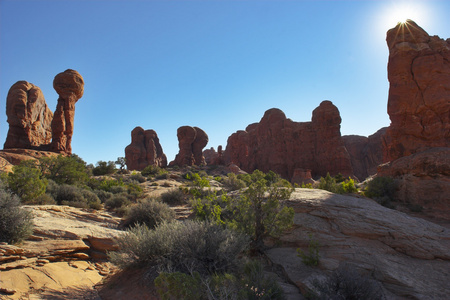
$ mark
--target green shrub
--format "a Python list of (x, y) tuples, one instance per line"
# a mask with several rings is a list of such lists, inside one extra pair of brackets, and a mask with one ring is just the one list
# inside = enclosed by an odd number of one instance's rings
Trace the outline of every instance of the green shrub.
[(65, 156), (59, 155), (56, 157), (44, 157), (39, 159), (39, 167), (42, 173), (45, 178), (50, 179), (54, 181), (59, 184), (69, 184), (84, 185), (89, 178), (88, 171), (86, 164), (82, 159), (77, 156), (73, 154), (72, 156)]
[(397, 185), (393, 178), (389, 177), (376, 177), (369, 181), (364, 193), (367, 197), (375, 199), (380, 198), (387, 197), (391, 201), (393, 201), (397, 187)]
[(321, 177), (317, 188), (320, 189), (326, 190), (333, 193), (338, 193), (339, 191), (339, 186), (336, 182), (336, 181), (333, 177), (332, 178), (328, 172), (326, 176), (327, 177)]
[(170, 223), (165, 222), (161, 223), (153, 230), (143, 225), (138, 225), (130, 229), (128, 233), (118, 238), (117, 242), (120, 250), (109, 254), (112, 262), (122, 267), (131, 266), (145, 267), (153, 266), (162, 271), (180, 272), (188, 274), (196, 272), (203, 276), (218, 273), (225, 273), (236, 269), (239, 263), (238, 255), (247, 247), (247, 241), (245, 237), (231, 230), (209, 222), (186, 221), (182, 222), (175, 221)]
[(9, 173), (7, 178), (7, 182), (10, 189), (22, 199), (23, 203), (32, 203), (36, 198), (45, 193), (47, 182), (45, 179), (41, 179), (41, 171), (38, 169), (33, 161), (22, 161), (20, 164), (13, 167), (13, 172)]
[(141, 172), (142, 175), (147, 177), (151, 177), (157, 175), (161, 170), (162, 169), (158, 166), (154, 165), (148, 165), (148, 166), (144, 168)]
[(129, 213), (124, 221), (123, 226), (127, 228), (133, 226), (137, 224), (145, 225), (150, 228), (153, 228), (163, 221), (173, 221), (175, 218), (175, 213), (167, 204), (159, 202), (154, 199), (147, 199), (142, 202), (130, 208)]
[(162, 194), (161, 195), (161, 201), (169, 205), (179, 205), (184, 203), (185, 201), (185, 195), (182, 190), (178, 189), (172, 189), (168, 191)]
[(338, 191), (340, 194), (344, 194), (355, 193), (358, 191), (354, 183), (354, 180), (350, 178), (347, 179), (342, 181), (341, 180), (340, 185)]
[(334, 271), (325, 281), (315, 281), (313, 284), (315, 288), (313, 292), (313, 297), (319, 299), (361, 299), (374, 300), (385, 299), (385, 297), (379, 283), (373, 280), (369, 277), (359, 273), (354, 268), (347, 266), (343, 266)]
[(170, 177), (169, 173), (167, 173), (169, 172), (163, 169), (161, 169), (159, 173), (155, 176), (155, 179), (161, 180), (164, 179), (169, 179)]
[(297, 251), (299, 257), (301, 257), (303, 263), (308, 266), (317, 266), (319, 263), (320, 258), (319, 253), (319, 245), (317, 241), (313, 239), (311, 234), (310, 233), (309, 238), (308, 252), (306, 253), (300, 249), (298, 247)]
[(194, 272), (192, 276), (184, 273), (178, 272), (161, 272), (158, 276), (154, 281), (156, 289), (162, 300), (182, 299), (185, 300), (198, 300), (205, 299), (205, 289), (202, 283), (202, 280), (198, 272)]
[(107, 192), (103, 190), (94, 190), (95, 193), (102, 203), (104, 203), (113, 197), (114, 194), (110, 192)]
[(130, 179), (136, 181), (140, 183), (142, 183), (148, 180), (147, 179), (146, 177), (142, 175), (142, 173), (137, 172), (135, 173), (133, 172), (130, 177)]
[(105, 207), (111, 209), (115, 209), (119, 208), (123, 206), (126, 206), (130, 204), (130, 202), (126, 196), (122, 194), (115, 194), (110, 198), (105, 201)]
[(96, 165), (92, 170), (93, 175), (96, 176), (106, 175), (113, 174), (117, 171), (116, 170), (115, 162), (111, 161), (106, 162), (104, 161), (98, 161)]
[(230, 191), (238, 190), (242, 189), (246, 187), (246, 182), (240, 179), (239, 179), (237, 175), (233, 173), (229, 173), (223, 180), (223, 183), (226, 189)]
[(126, 190), (128, 194), (129, 199), (134, 201), (143, 196), (143, 188), (138, 184), (134, 182), (131, 182), (126, 184)]
[(26, 204), (37, 205), (53, 205), (57, 204), (54, 198), (49, 194), (45, 193), (36, 198), (31, 202), (30, 202)]
[(49, 180), (49, 184), (47, 189), (47, 193), (58, 203), (56, 204), (65, 205), (81, 208), (86, 208), (101, 209), (101, 202), (98, 196), (94, 192), (72, 185), (63, 184), (58, 186), (54, 181)]
[(94, 192), (84, 189), (81, 189), (81, 193), (88, 207), (97, 210), (102, 208), (100, 199), (98, 197)]
[(20, 199), (15, 195), (13, 195), (2, 188), (0, 188), (0, 242), (15, 243), (19, 242), (27, 238), (32, 232), (32, 214), (20, 207)]

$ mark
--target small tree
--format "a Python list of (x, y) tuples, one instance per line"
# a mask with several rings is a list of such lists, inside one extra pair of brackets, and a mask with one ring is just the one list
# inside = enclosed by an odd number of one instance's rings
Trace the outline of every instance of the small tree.
[(94, 167), (92, 171), (94, 176), (106, 175), (115, 173), (116, 169), (115, 163), (112, 161), (104, 162), (106, 161), (98, 161), (96, 165), (96, 167)]
[(15, 195), (13, 195), (3, 189), (3, 187), (0, 187), (0, 242), (14, 243), (22, 240), (28, 237), (32, 232), (32, 214), (29, 212), (20, 208), (20, 199)]
[(8, 174), (7, 181), (10, 189), (21, 198), (24, 203), (31, 202), (35, 199), (46, 192), (47, 181), (41, 178), (41, 171), (37, 168), (34, 161), (23, 161), (18, 165), (13, 167), (13, 172)]
[(64, 156), (60, 155), (56, 157), (44, 157), (39, 160), (39, 167), (42, 173), (47, 179), (51, 179), (60, 184), (74, 184), (83, 185), (89, 178), (87, 169), (86, 164), (82, 159), (75, 155), (69, 156)]
[(124, 157), (118, 157), (116, 161), (115, 160), (115, 164), (120, 166), (120, 171), (124, 170), (124, 169), (126, 165), (126, 158)]

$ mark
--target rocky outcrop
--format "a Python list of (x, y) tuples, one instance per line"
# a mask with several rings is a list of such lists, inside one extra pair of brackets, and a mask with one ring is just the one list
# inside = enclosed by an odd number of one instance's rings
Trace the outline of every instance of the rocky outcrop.
[(415, 23), (409, 19), (406, 23), (400, 23), (394, 28), (388, 31), (386, 40), (389, 48), (388, 79), (390, 83), (388, 105), (388, 113), (391, 120), (391, 124), (387, 131), (387, 146), (385, 154), (385, 161), (391, 161), (433, 147), (450, 147), (450, 39), (444, 40), (436, 36), (431, 36)]
[(131, 144), (125, 148), (125, 157), (128, 170), (142, 170), (149, 165), (163, 167), (167, 167), (167, 159), (160, 144), (157, 134), (154, 130), (145, 130), (141, 127), (135, 127), (131, 133)]
[(224, 165), (223, 152), (222, 147), (220, 144), (218, 147), (217, 153), (214, 148), (215, 147), (212, 147), (203, 151), (203, 155), (205, 158), (206, 165)]
[(233, 134), (228, 138), (227, 147), (225, 151), (225, 162), (235, 164), (246, 172), (251, 172), (256, 169), (266, 172), (270, 170), (279, 173), (282, 177), (291, 179), (294, 174), (295, 169), (302, 169), (311, 170), (312, 177), (324, 176), (329, 172), (333, 175), (340, 173), (346, 176), (352, 176), (353, 172), (349, 156), (344, 146), (340, 132), (340, 126), (341, 120), (338, 109), (329, 101), (324, 101), (313, 111), (312, 122), (295, 122), (287, 118), (281, 110), (275, 108), (266, 111), (260, 122), (248, 126), (245, 131), (239, 131)]
[(83, 96), (84, 90), (84, 81), (81, 75), (75, 70), (69, 69), (56, 75), (53, 82), (53, 86), (59, 96), (57, 105), (51, 125), (52, 133), (51, 151), (62, 153), (71, 154), (72, 152), (71, 144), (74, 127), (75, 103)]
[(27, 149), (8, 149), (4, 150), (0, 150), (0, 170), (8, 172), (12, 171), (12, 167), (19, 164), (23, 161), (28, 160), (35, 160), (39, 159), (43, 157), (54, 157), (58, 155), (57, 153), (46, 151), (42, 151)]
[(9, 90), (6, 102), (6, 109), (7, 121), (9, 124), (9, 128), (6, 140), (4, 145), (4, 149), (16, 148), (31, 149), (37, 149), (40, 145), (50, 144), (52, 136), (51, 125), (53, 114), (47, 105), (43, 94), (39, 87), (25, 81), (18, 81)]
[(57, 295), (61, 298), (70, 299), (82, 299), (74, 292), (94, 293), (93, 286), (98, 283), (106, 276), (114, 272), (116, 267), (105, 261), (106, 252), (118, 249), (113, 239), (124, 233), (113, 228), (119, 224), (121, 218), (116, 218), (105, 212), (92, 213), (86, 210), (65, 206), (28, 206), (24, 208), (33, 212), (34, 231), (30, 238), (18, 246), (9, 245), (5, 243), (0, 244), (0, 297), (7, 299), (20, 299), (24, 296), (39, 291), (40, 295), (51, 296)]
[(384, 142), (385, 144), (384, 137), (387, 129), (386, 126), (368, 137), (353, 135), (342, 136), (342, 139), (351, 159), (351, 163), (355, 176), (361, 181), (372, 175), (376, 174), (378, 165), (383, 164)]
[(425, 151), (401, 158), (383, 165), (378, 168), (378, 176), (389, 176), (395, 178), (398, 183), (398, 191), (395, 196), (398, 200), (409, 204), (413, 204), (422, 206), (427, 214), (440, 219), (445, 219), (450, 221), (450, 148), (431, 148)]
[(177, 135), (179, 143), (179, 152), (176, 156), (174, 161), (170, 162), (170, 166), (176, 165), (180, 166), (205, 165), (206, 163), (205, 159), (203, 155), (203, 149), (207, 144), (209, 140), (207, 134), (201, 129), (197, 127), (183, 126), (177, 129)]
[[(372, 277), (381, 283), (388, 299), (446, 299), (450, 291), (449, 281), (450, 257), (450, 233), (449, 229), (421, 219), (412, 217), (398, 211), (386, 208), (369, 199), (338, 195), (322, 190), (296, 189), (287, 205), (295, 210), (294, 227), (281, 237), (281, 246), (276, 246), (266, 252), (272, 262), (280, 266), (285, 274), (303, 291), (310, 289), (314, 279), (323, 279), (325, 275), (343, 265), (350, 265), (359, 272)], [(296, 250), (300, 248), (307, 253), (310, 238), (319, 243), (319, 264), (316, 268), (304, 265)]]

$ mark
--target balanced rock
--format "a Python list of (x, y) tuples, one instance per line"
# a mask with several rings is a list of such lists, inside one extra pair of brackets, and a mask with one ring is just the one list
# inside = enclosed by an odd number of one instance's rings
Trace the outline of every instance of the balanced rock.
[(346, 150), (340, 133), (341, 118), (337, 107), (333, 105), (331, 101), (324, 101), (314, 110), (311, 122), (295, 122), (287, 118), (281, 110), (274, 108), (266, 111), (260, 122), (249, 125), (245, 131), (239, 131), (233, 134), (228, 138), (227, 147), (225, 151), (225, 160), (227, 164), (233, 163), (246, 172), (251, 172), (256, 169), (266, 172), (271, 170), (286, 178), (291, 179), (296, 169), (311, 170), (312, 177), (325, 176), (328, 172), (333, 175), (340, 173), (346, 176), (352, 176), (353, 172), (349, 155)]
[(9, 129), (6, 140), (4, 145), (4, 149), (18, 148), (27, 149), (35, 149), (42, 145), (51, 143), (52, 134), (51, 125), (53, 114), (47, 105), (43, 94), (39, 87), (25, 81), (18, 81), (9, 90), (6, 103), (6, 109), (7, 121), (9, 124)]
[(201, 129), (197, 127), (183, 126), (177, 129), (177, 135), (179, 143), (179, 153), (176, 155), (175, 160), (170, 163), (171, 166), (176, 165), (181, 166), (204, 165), (206, 164), (206, 162), (202, 152), (204, 147), (206, 146), (209, 140), (207, 134)]
[(154, 130), (145, 130), (141, 127), (135, 127), (131, 133), (131, 144), (125, 148), (125, 152), (126, 162), (128, 170), (142, 170), (149, 165), (163, 167), (167, 167), (167, 159), (164, 153), (157, 134)]
[(450, 147), (450, 39), (444, 40), (436, 36), (431, 36), (415, 23), (409, 19), (406, 23), (400, 23), (394, 28), (388, 31), (386, 40), (389, 48), (388, 77), (390, 84), (388, 104), (388, 113), (391, 120), (391, 124), (387, 131), (387, 148), (385, 154), (385, 161), (391, 161), (424, 150), (430, 147)]
[(51, 151), (62, 153), (71, 154), (72, 152), (71, 143), (74, 127), (75, 103), (83, 96), (84, 90), (84, 81), (81, 75), (75, 70), (69, 69), (56, 75), (53, 82), (53, 86), (59, 96), (57, 105), (51, 125), (52, 131), (52, 136)]

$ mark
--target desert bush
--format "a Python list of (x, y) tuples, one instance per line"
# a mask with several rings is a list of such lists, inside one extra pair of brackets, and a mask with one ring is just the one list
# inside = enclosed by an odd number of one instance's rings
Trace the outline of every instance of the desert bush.
[(327, 173), (326, 177), (321, 177), (318, 185), (317, 188), (320, 189), (326, 190), (333, 193), (338, 193), (339, 191), (339, 186), (336, 182), (335, 178), (331, 177), (329, 173)]
[(20, 207), (20, 200), (17, 196), (5, 191), (2, 186), (0, 189), (0, 242), (14, 243), (19, 242), (28, 237), (32, 232), (32, 214)]
[(349, 266), (342, 266), (333, 272), (328, 278), (323, 281), (315, 281), (313, 284), (315, 288), (313, 292), (313, 298), (320, 299), (361, 299), (374, 300), (385, 299), (385, 297), (379, 283), (367, 276), (359, 273), (353, 268)]
[(144, 168), (141, 172), (142, 175), (148, 177), (152, 177), (158, 174), (161, 170), (162, 169), (158, 166), (154, 165), (148, 165), (148, 166)]
[(170, 176), (167, 170), (163, 169), (161, 169), (155, 177), (155, 179), (161, 180), (164, 179), (169, 179), (170, 177)]
[(365, 195), (370, 198), (377, 199), (387, 198), (389, 201), (393, 201), (397, 187), (397, 185), (393, 178), (389, 177), (375, 177), (368, 183), (364, 192)]
[(339, 186), (338, 193), (343, 194), (356, 193), (358, 190), (355, 185), (355, 183), (353, 179), (349, 178), (348, 179), (342, 180), (339, 184)]
[(313, 239), (311, 234), (309, 235), (309, 239), (308, 252), (306, 253), (298, 248), (297, 250), (298, 254), (297, 255), (301, 258), (303, 263), (308, 266), (317, 266), (319, 263), (320, 258), (319, 251), (319, 243), (315, 240)]
[(205, 288), (202, 283), (202, 279), (199, 273), (195, 272), (191, 275), (180, 272), (161, 272), (158, 276), (154, 281), (156, 289), (162, 300), (180, 299), (187, 300), (201, 300), (206, 298)]
[(126, 206), (130, 204), (130, 202), (126, 196), (122, 194), (114, 194), (116, 195), (112, 195), (111, 198), (107, 199), (105, 202), (105, 207), (111, 209), (115, 209), (119, 208), (123, 206)]
[(49, 179), (49, 184), (47, 189), (47, 193), (58, 203), (56, 204), (65, 205), (81, 208), (86, 208), (101, 209), (101, 202), (98, 196), (93, 192), (74, 185), (63, 184), (59, 185), (53, 181)]
[(138, 183), (132, 182), (130, 182), (126, 184), (126, 191), (130, 200), (135, 201), (143, 195), (143, 189)]
[(81, 189), (81, 193), (87, 205), (87, 207), (98, 210), (102, 208), (100, 199), (98, 197), (94, 192), (84, 189)]
[(147, 179), (146, 177), (141, 174), (143, 173), (137, 172), (133, 172), (130, 177), (130, 179), (138, 182), (141, 183), (145, 182)]
[(181, 272), (189, 274), (193, 272), (197, 272), (202, 275), (230, 272), (238, 266), (238, 255), (247, 247), (247, 239), (242, 235), (224, 227), (208, 222), (187, 221), (183, 222), (174, 221), (170, 223), (166, 222), (160, 223), (153, 230), (144, 225), (138, 225), (130, 229), (128, 233), (118, 238), (119, 251), (110, 253), (111, 261), (120, 266), (153, 266), (162, 271)]
[(168, 191), (162, 194), (161, 195), (161, 201), (169, 205), (179, 205), (184, 203), (185, 201), (185, 195), (182, 190), (178, 189), (172, 189)]
[(229, 173), (223, 180), (223, 183), (226, 189), (230, 191), (239, 190), (246, 187), (246, 182), (240, 179), (239, 179), (237, 175), (233, 173)]
[(243, 276), (238, 299), (247, 299), (251, 300), (255, 299), (285, 299), (284, 293), (282, 289), (277, 282), (275, 278), (271, 276), (265, 275), (264, 270), (262, 264), (258, 261), (250, 261), (245, 264), (243, 272)]
[(7, 178), (7, 182), (10, 189), (21, 198), (23, 203), (32, 203), (36, 198), (45, 193), (46, 188), (47, 184), (47, 180), (41, 178), (41, 172), (33, 161), (22, 161), (20, 164), (13, 167), (13, 172), (9, 173)]
[(293, 223), (294, 212), (292, 208), (284, 207), (283, 202), (289, 198), (293, 190), (291, 185), (286, 181), (281, 179), (273, 183), (267, 181), (263, 172), (256, 170), (250, 175), (251, 185), (240, 195), (233, 200), (225, 194), (218, 196), (214, 193), (202, 198), (194, 198), (192, 201), (192, 207), (197, 218), (210, 220), (219, 224), (225, 224), (250, 236), (252, 240), (252, 248), (255, 250), (263, 248), (263, 239), (269, 236), (276, 237), (280, 235), (282, 231), (290, 227)]
[(59, 155), (56, 157), (44, 157), (39, 159), (39, 163), (38, 165), (42, 173), (45, 178), (50, 179), (54, 181), (59, 184), (72, 184), (82, 185), (86, 183), (89, 177), (88, 170), (84, 161), (80, 158), (74, 154), (68, 157), (66, 156)]
[(116, 170), (115, 162), (111, 161), (106, 162), (104, 161), (98, 161), (96, 165), (92, 170), (93, 175), (96, 176), (106, 175), (113, 174), (117, 171)]
[(130, 208), (129, 213), (124, 221), (123, 226), (127, 228), (134, 226), (137, 224), (145, 224), (148, 228), (153, 228), (163, 221), (173, 221), (175, 218), (175, 213), (167, 204), (159, 202), (154, 199), (147, 199), (142, 202)]
[(26, 204), (37, 205), (53, 205), (57, 204), (55, 200), (50, 194), (44, 193), (36, 198), (32, 201)]
[(107, 192), (103, 190), (94, 190), (95, 193), (102, 203), (104, 203), (108, 200), (112, 198), (114, 194), (110, 192)]

